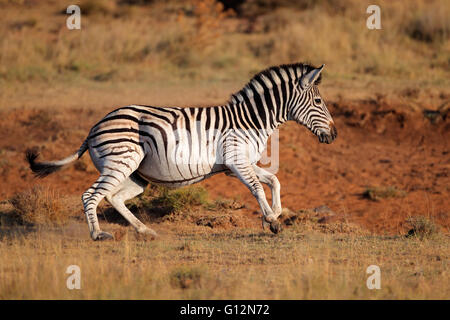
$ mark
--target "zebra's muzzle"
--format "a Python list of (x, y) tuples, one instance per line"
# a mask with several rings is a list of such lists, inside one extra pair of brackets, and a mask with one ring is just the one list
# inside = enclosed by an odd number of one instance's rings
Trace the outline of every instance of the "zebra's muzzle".
[(335, 140), (337, 136), (337, 130), (334, 125), (335, 124), (330, 124), (330, 133), (322, 132), (318, 135), (319, 142), (329, 144)]

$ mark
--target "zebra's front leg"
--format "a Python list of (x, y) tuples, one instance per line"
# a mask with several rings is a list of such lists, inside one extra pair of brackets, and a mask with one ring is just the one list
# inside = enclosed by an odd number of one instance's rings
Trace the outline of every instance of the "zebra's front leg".
[(282, 209), (281, 203), (280, 188), (280, 184), (278, 178), (273, 174), (268, 171), (261, 168), (254, 164), (253, 167), (258, 178), (261, 182), (269, 186), (271, 190), (272, 198), (272, 209), (277, 219), (281, 215)]
[(263, 223), (270, 224), (270, 230), (275, 234), (281, 232), (281, 224), (278, 222), (277, 217), (268, 203), (265, 195), (264, 190), (252, 165), (248, 163), (243, 164), (231, 164), (227, 166), (239, 180), (245, 184), (259, 203), (263, 216)]

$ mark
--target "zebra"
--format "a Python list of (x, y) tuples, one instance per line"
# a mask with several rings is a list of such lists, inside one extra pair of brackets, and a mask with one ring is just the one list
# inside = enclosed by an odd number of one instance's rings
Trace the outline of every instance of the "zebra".
[[(161, 107), (138, 105), (130, 105), (113, 110), (91, 128), (89, 134), (77, 152), (62, 160), (57, 161), (37, 162), (38, 152), (27, 150), (26, 157), (31, 169), (37, 177), (44, 177), (77, 160), (88, 150), (92, 161), (101, 176), (83, 193), (82, 200), (91, 238), (95, 240), (113, 239), (113, 235), (100, 229), (96, 212), (99, 202), (104, 198), (140, 233), (156, 238), (158, 233), (137, 219), (123, 203), (141, 194), (149, 183), (175, 188), (193, 184), (220, 173), (236, 177), (248, 188), (259, 204), (262, 214), (262, 227), (268, 227), (275, 234), (281, 231), (281, 225), (277, 218), (281, 215), (280, 184), (276, 175), (258, 166), (258, 162), (270, 136), (279, 125), (290, 120), (305, 126), (318, 137), (319, 142), (330, 144), (338, 135), (332, 118), (318, 90), (324, 65), (318, 68), (306, 63), (296, 63), (271, 67), (257, 74), (224, 105), (205, 107)], [(268, 204), (262, 184), (268, 185), (272, 195), (272, 206)]]

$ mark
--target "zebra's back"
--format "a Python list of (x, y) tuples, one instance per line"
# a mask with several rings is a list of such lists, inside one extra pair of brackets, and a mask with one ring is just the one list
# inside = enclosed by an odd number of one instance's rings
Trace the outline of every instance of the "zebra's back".
[(89, 149), (93, 162), (100, 171), (110, 160), (115, 165), (125, 162), (119, 158), (132, 160), (136, 162), (143, 158), (138, 165), (137, 173), (147, 180), (171, 186), (180, 186), (195, 183), (213, 174), (224, 171), (224, 166), (216, 163), (220, 135), (214, 136), (219, 129), (220, 122), (217, 116), (217, 107), (199, 108), (188, 108), (156, 107), (132, 105), (115, 110), (106, 116), (92, 128), (88, 138), (89, 144)]

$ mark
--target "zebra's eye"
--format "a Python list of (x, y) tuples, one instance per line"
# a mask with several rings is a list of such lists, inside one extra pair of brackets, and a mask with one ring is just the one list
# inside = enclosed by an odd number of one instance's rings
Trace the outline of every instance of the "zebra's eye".
[(316, 98), (315, 100), (314, 98), (314, 102), (317, 104), (321, 104), (321, 102), (322, 102), (320, 98)]

